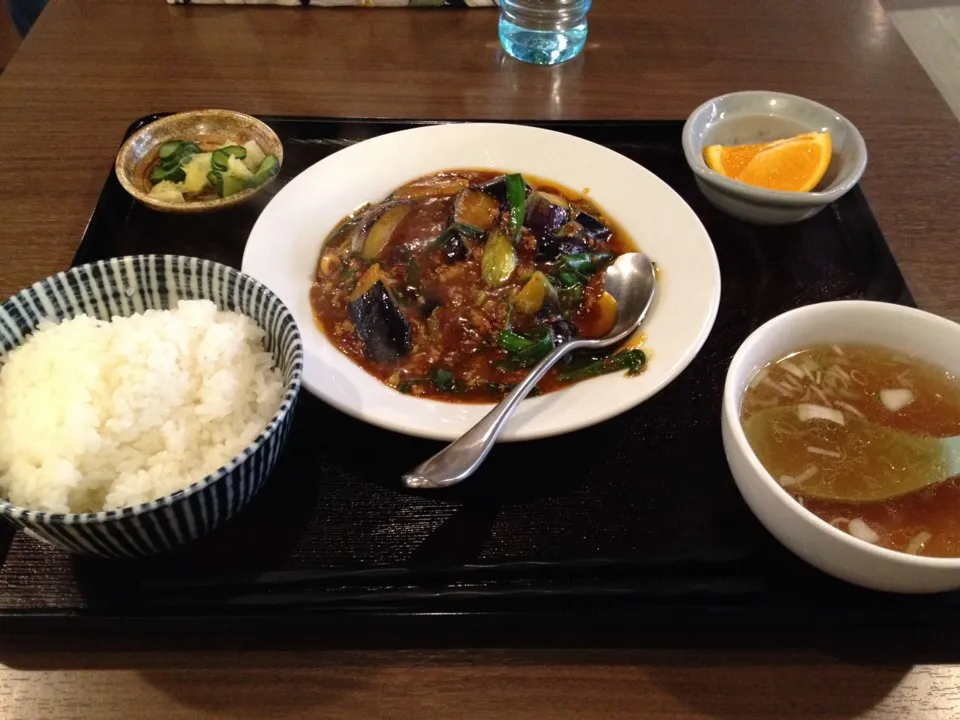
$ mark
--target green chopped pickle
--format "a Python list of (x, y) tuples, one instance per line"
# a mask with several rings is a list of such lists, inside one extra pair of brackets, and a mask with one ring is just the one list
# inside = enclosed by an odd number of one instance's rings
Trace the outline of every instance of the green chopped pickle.
[(216, 197), (226, 198), (248, 189), (259, 187), (279, 172), (279, 160), (274, 154), (266, 155), (254, 139), (244, 143), (232, 142), (208, 152), (203, 152), (197, 143), (185, 140), (174, 140), (163, 143), (157, 150), (157, 163), (148, 174), (149, 196), (163, 202), (184, 203)]

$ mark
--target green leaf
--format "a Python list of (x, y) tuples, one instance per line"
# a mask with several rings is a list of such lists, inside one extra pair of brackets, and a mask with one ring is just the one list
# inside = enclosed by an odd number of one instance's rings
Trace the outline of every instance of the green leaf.
[(499, 346), (507, 352), (510, 357), (510, 361), (520, 367), (528, 367), (538, 362), (550, 352), (555, 346), (553, 331), (548, 327), (540, 327), (526, 336), (506, 330), (502, 330), (498, 339)]
[(431, 379), (434, 386), (437, 390), (444, 392), (449, 392), (455, 390), (455, 382), (453, 374), (451, 371), (443, 369), (436, 369), (432, 375)]
[(645, 353), (639, 349), (630, 349), (592, 361), (570, 369), (558, 375), (558, 380), (562, 382), (573, 382), (619, 371), (626, 371), (627, 375), (637, 375), (644, 369), (646, 362)]

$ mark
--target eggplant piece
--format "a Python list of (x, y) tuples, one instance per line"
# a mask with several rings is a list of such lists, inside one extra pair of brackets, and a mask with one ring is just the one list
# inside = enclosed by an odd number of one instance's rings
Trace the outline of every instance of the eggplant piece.
[(345, 225), (349, 226), (343, 241), (344, 244), (349, 243), (351, 252), (356, 253), (363, 251), (369, 230), (382, 215), (399, 203), (386, 202), (375, 205), (366, 206), (355, 212)]
[(583, 229), (586, 234), (592, 239), (596, 241), (604, 241), (608, 239), (612, 233), (612, 230), (598, 219), (586, 213), (581, 212), (576, 216), (575, 220)]
[(556, 322), (565, 319), (565, 314), (561, 305), (562, 297), (557, 293), (545, 297), (543, 305), (534, 317), (537, 325), (551, 325)]
[[(357, 335), (364, 344), (364, 350), (368, 358), (376, 362), (390, 362), (395, 361), (410, 350), (412, 341), (410, 327), (406, 318), (397, 307), (383, 281), (378, 278), (367, 290), (349, 303), (348, 310)], [(364, 283), (363, 277), (360, 285)]]
[(454, 234), (442, 245), (441, 253), (445, 261), (450, 264), (462, 261), (467, 259), (469, 252), (468, 248), (460, 234)]
[(571, 340), (575, 339), (579, 336), (579, 332), (577, 326), (563, 318), (552, 323), (551, 326), (553, 333), (555, 345), (558, 346)]
[(338, 226), (328, 237), (324, 243), (324, 247), (336, 247), (345, 241), (352, 244), (352, 232), (360, 222), (360, 217), (356, 215), (351, 215)]
[(436, 239), (431, 242), (431, 249), (439, 249), (446, 262), (451, 263), (465, 260), (470, 252), (466, 242), (465, 237), (481, 238), (484, 232), (476, 227), (466, 224), (455, 222), (445, 229)]
[[(502, 204), (506, 204), (508, 199), (507, 190), (507, 174), (493, 179), (485, 183), (474, 187), (499, 201)], [(524, 181), (525, 197), (528, 197), (534, 190)]]
[(357, 283), (348, 299), (349, 303), (358, 299), (373, 287), (373, 285), (382, 280), (383, 276), (379, 265), (375, 263), (369, 266), (363, 273)]
[(391, 207), (379, 217), (370, 229), (363, 244), (362, 255), (365, 259), (374, 260), (378, 258), (390, 241), (397, 228), (413, 207), (409, 204), (401, 204)]
[(548, 236), (538, 242), (536, 260), (541, 261), (552, 261), (563, 255), (574, 255), (588, 252), (588, 241), (581, 235), (561, 235), (557, 234)]
[(484, 247), (481, 262), (481, 275), (487, 287), (495, 287), (506, 283), (516, 268), (518, 260), (513, 244), (501, 229), (495, 229), (490, 235)]
[[(579, 337), (579, 331), (576, 325), (565, 319), (560, 319), (553, 322), (550, 326), (553, 333), (555, 346), (559, 346)], [(561, 365), (570, 365), (574, 360), (576, 353), (575, 351), (564, 356), (559, 363)]]
[(420, 181), (403, 186), (394, 191), (391, 198), (398, 200), (424, 200), (432, 198), (449, 197), (455, 195), (469, 186), (469, 182), (463, 177), (450, 176), (441, 178), (431, 178), (428, 182)]
[(570, 210), (568, 201), (560, 196), (539, 191), (535, 191), (527, 201), (527, 209), (524, 223), (534, 234), (539, 239), (554, 234), (570, 220)]
[(336, 247), (342, 245), (350, 246), (350, 252), (357, 253), (362, 249), (366, 232), (376, 219), (382, 206), (368, 203), (354, 211), (337, 226), (328, 236), (324, 242), (324, 247)]
[(454, 223), (470, 226), (485, 232), (491, 227), (498, 216), (500, 211), (500, 206), (496, 199), (476, 189), (467, 189), (460, 192), (454, 200)]

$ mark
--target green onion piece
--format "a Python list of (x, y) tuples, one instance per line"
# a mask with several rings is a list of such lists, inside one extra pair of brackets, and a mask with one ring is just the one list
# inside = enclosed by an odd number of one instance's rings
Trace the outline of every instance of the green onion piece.
[(584, 283), (577, 273), (561, 271), (555, 275), (559, 285), (563, 288), (573, 288)]
[(521, 173), (507, 175), (505, 179), (506, 193), (510, 216), (510, 228), (511, 239), (514, 244), (519, 240), (526, 212), (526, 189)]
[(421, 279), (421, 273), (420, 268), (415, 258), (410, 258), (406, 271), (406, 281), (408, 285), (415, 287), (419, 286)]
[(613, 260), (615, 256), (611, 253), (580, 253), (576, 254), (566, 254), (561, 256), (556, 267), (561, 272), (569, 272), (581, 274), (581, 275), (594, 273)]
[(483, 234), (482, 230), (466, 223), (457, 223), (455, 222), (442, 231), (430, 244), (430, 249), (436, 249), (441, 247), (450, 239), (456, 235), (463, 237), (480, 238)]

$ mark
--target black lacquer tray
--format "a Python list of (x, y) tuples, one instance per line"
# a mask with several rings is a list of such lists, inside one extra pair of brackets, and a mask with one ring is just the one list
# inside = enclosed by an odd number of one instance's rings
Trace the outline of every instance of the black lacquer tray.
[[(824, 576), (787, 552), (760, 526), (739, 496), (724, 460), (719, 425), (721, 389), (727, 365), (739, 344), (756, 326), (787, 309), (824, 300), (859, 298), (913, 304), (909, 291), (859, 188), (812, 219), (791, 227), (762, 227), (745, 224), (712, 208), (697, 190), (680, 148), (681, 122), (532, 122), (598, 142), (638, 161), (669, 184), (696, 210), (714, 242), (722, 271), (723, 295), (716, 324), (701, 354), (670, 387), (642, 406), (606, 423), (561, 438), (500, 446), (474, 480), (448, 491), (417, 494), (403, 489), (398, 475), (440, 446), (367, 426), (303, 394), (287, 450), (267, 487), (241, 516), (179, 554), (144, 561), (120, 563), (70, 557), (22, 533), (5, 533), (0, 581), (0, 632), (84, 632), (177, 636), (231, 633), (235, 637), (290, 637), (337, 644), (560, 643), (699, 643), (722, 637), (736, 643), (758, 638), (804, 643), (833, 632), (872, 634), (880, 627), (901, 637), (951, 639), (960, 617), (959, 594), (906, 598), (861, 590)], [(76, 263), (135, 253), (174, 253), (206, 257), (239, 267), (246, 238), (263, 205), (300, 171), (352, 142), (419, 124), (413, 122), (264, 117), (285, 142), (285, 164), (278, 180), (248, 206), (196, 217), (159, 214), (134, 202), (111, 173), (77, 252)]]

